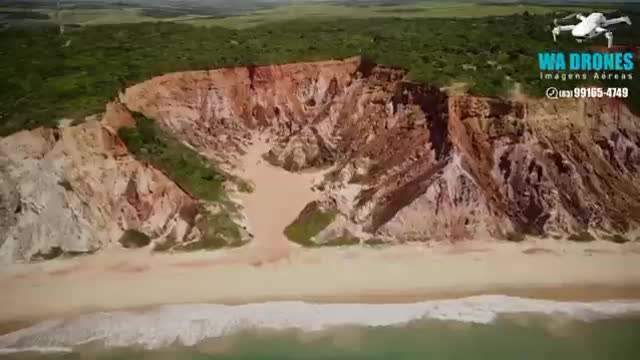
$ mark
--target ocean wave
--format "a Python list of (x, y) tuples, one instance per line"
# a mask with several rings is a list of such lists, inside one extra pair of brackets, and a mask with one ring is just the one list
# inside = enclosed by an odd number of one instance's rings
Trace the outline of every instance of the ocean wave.
[(595, 302), (563, 302), (531, 299), (498, 295), (486, 295), (458, 299), (429, 301), (405, 304), (318, 304), (302, 302), (273, 302), (239, 305), (199, 304), (161, 306), (145, 311), (118, 311), (93, 313), (67, 319), (49, 320), (15, 332), (0, 336), (0, 351), (30, 351), (34, 349), (52, 349), (58, 351), (93, 342), (102, 342), (106, 347), (142, 346), (148, 349), (155, 349), (176, 344), (191, 346), (205, 339), (219, 337), (250, 328), (320, 330), (330, 327), (350, 325), (379, 326), (400, 325), (416, 319), (429, 319), (450, 320), (486, 324), (493, 322), (499, 314), (514, 313), (561, 314), (580, 320), (587, 321), (640, 312), (640, 301), (615, 300)]
[(73, 351), (73, 348), (61, 347), (22, 347), (20, 348), (0, 348), (0, 355), (5, 355), (17, 353), (27, 352), (50, 353), (69, 353)]

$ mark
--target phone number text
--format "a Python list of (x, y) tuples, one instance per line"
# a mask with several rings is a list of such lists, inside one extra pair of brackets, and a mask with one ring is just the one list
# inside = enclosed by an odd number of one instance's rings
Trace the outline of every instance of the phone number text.
[(560, 90), (554, 87), (551, 87), (546, 89), (546, 96), (551, 99), (572, 98), (627, 98), (629, 95), (629, 91), (627, 87), (619, 88), (586, 87), (581, 87), (570, 90)]

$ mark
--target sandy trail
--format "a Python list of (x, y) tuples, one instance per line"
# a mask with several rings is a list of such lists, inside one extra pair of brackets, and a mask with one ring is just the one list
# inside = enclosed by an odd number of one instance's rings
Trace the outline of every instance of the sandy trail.
[(253, 182), (254, 189), (252, 193), (239, 195), (245, 208), (249, 223), (249, 228), (255, 237), (249, 248), (259, 255), (263, 261), (273, 261), (288, 255), (294, 244), (287, 240), (283, 232), (285, 228), (297, 217), (302, 209), (310, 202), (318, 198), (318, 194), (311, 190), (314, 180), (318, 177), (318, 173), (293, 173), (271, 165), (263, 159), (262, 155), (269, 151), (270, 146), (265, 137), (256, 134), (253, 138), (253, 143), (247, 150), (247, 154), (243, 157), (240, 175)]
[(238, 249), (228, 251), (224, 257), (214, 256), (196, 261), (184, 262), (178, 262), (174, 264), (183, 267), (196, 267), (213, 266), (238, 263), (247, 263), (257, 265), (274, 262), (288, 258), (295, 249), (299, 249), (298, 245), (287, 240), (283, 232), (286, 227), (294, 220), (308, 203), (318, 198), (318, 193), (312, 192), (312, 185), (322, 175), (322, 171), (294, 173), (272, 165), (265, 161), (261, 156), (270, 150), (271, 146), (268, 141), (268, 135), (254, 133), (251, 145), (246, 148), (246, 153), (240, 160), (236, 174), (252, 183), (254, 191), (250, 193), (239, 193), (235, 195), (245, 209), (245, 213), (248, 220), (247, 228), (254, 235), (254, 239), (247, 245)]

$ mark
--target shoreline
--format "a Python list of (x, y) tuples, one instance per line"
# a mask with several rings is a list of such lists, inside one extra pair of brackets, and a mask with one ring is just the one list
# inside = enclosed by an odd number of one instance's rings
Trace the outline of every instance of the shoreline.
[[(24, 338), (28, 340), (30, 336), (41, 337), (55, 342), (53, 348), (71, 351), (76, 345), (85, 343), (89, 339), (104, 341), (107, 347), (140, 346), (150, 349), (163, 348), (163, 342), (178, 337), (181, 330), (172, 329), (174, 324), (178, 329), (193, 328), (191, 335), (183, 340), (185, 346), (194, 346), (207, 339), (219, 338), (251, 328), (278, 330), (293, 328), (305, 331), (347, 326), (382, 326), (404, 324), (416, 320), (439, 320), (469, 323), (491, 324), (501, 316), (507, 317), (536, 315), (553, 316), (582, 321), (609, 319), (627, 319), (640, 320), (640, 286), (618, 287), (592, 285), (588, 286), (567, 286), (551, 288), (527, 288), (495, 289), (491, 291), (424, 293), (419, 292), (389, 295), (368, 293), (356, 296), (335, 296), (287, 299), (283, 298), (256, 299), (248, 304), (231, 300), (208, 303), (189, 303), (148, 305), (142, 307), (105, 310), (95, 309), (91, 311), (60, 314), (53, 318), (44, 318), (0, 323), (0, 341), (10, 344)], [(158, 333), (152, 338), (137, 338), (140, 327), (147, 323), (152, 326), (164, 325), (165, 330)], [(43, 346), (36, 341), (26, 347), (9, 345), (6, 349), (22, 352)], [(93, 323), (101, 335), (87, 334), (87, 321)], [(56, 338), (57, 329), (67, 334), (69, 338)], [(240, 327), (227, 333), (227, 327), (243, 323)], [(358, 305), (358, 311), (345, 313), (354, 304)], [(220, 304), (232, 305), (232, 308), (219, 308)], [(285, 301), (300, 301), (306, 304), (292, 304)], [(121, 331), (128, 335), (122, 343)], [(53, 324), (44, 324), (48, 320), (54, 320)], [(203, 323), (209, 325), (200, 328)], [(611, 302), (602, 299), (615, 300)]]
[[(21, 325), (55, 317), (63, 317), (103, 311), (130, 310), (143, 310), (163, 305), (209, 303), (232, 305), (284, 301), (301, 301), (313, 303), (405, 303), (458, 298), (479, 295), (505, 295), (546, 300), (587, 302), (605, 300), (640, 299), (640, 255), (632, 244), (625, 246), (599, 241), (587, 245), (548, 240), (538, 240), (530, 243), (472, 242), (466, 244), (400, 245), (379, 249), (359, 247), (311, 249), (296, 249), (287, 258), (258, 265), (247, 261), (242, 248), (212, 252), (152, 255), (146, 252), (111, 249), (91, 256), (32, 264), (19, 264), (0, 270), (0, 284), (7, 295), (0, 297), (0, 331), (12, 323)], [(541, 253), (527, 251), (534, 248), (549, 250)]]
[(167, 305), (187, 305), (214, 304), (234, 306), (240, 305), (285, 302), (302, 302), (312, 304), (408, 304), (439, 300), (453, 300), (486, 295), (501, 295), (536, 300), (544, 300), (560, 302), (579, 302), (584, 303), (613, 300), (619, 300), (640, 301), (640, 285), (622, 285), (614, 286), (595, 284), (544, 286), (534, 286), (506, 287), (450, 290), (438, 289), (421, 289), (407, 290), (397, 294), (383, 294), (384, 291), (374, 291), (343, 295), (309, 294), (298, 296), (257, 296), (251, 299), (241, 298), (222, 298), (209, 301), (169, 302), (160, 302), (128, 307), (101, 307), (97, 306), (40, 316), (0, 321), (0, 335), (32, 325), (38, 322), (56, 318), (64, 318), (85, 315), (93, 313), (122, 311), (133, 312), (143, 312)]
[[(143, 313), (155, 310), (163, 306), (180, 305), (207, 305), (214, 304), (234, 306), (252, 304), (261, 304), (296, 301), (311, 304), (348, 304), (381, 305), (411, 304), (441, 300), (456, 300), (485, 295), (500, 295), (523, 298), (529, 300), (545, 300), (557, 302), (593, 303), (603, 301), (635, 301), (640, 302), (640, 285), (618, 286), (611, 286), (599, 284), (590, 285), (546, 286), (526, 286), (506, 288), (467, 290), (436, 291), (430, 290), (414, 290), (392, 295), (373, 292), (349, 295), (306, 295), (298, 297), (257, 297), (247, 302), (246, 299), (220, 299), (214, 302), (203, 302), (159, 303), (128, 307), (97, 307), (73, 310), (66, 312), (39, 315), (12, 320), (0, 319), (0, 337), (13, 332), (30, 327), (47, 320), (64, 319), (72, 319), (86, 315), (104, 312), (122, 312)], [(639, 317), (640, 313), (628, 313), (634, 317)]]
[(640, 285), (626, 286), (610, 286), (598, 284), (591, 285), (542, 287), (522, 287), (466, 290), (435, 291), (425, 290), (408, 291), (402, 294), (391, 295), (374, 292), (350, 295), (306, 295), (298, 297), (257, 297), (247, 302), (246, 299), (221, 299), (211, 302), (157, 303), (123, 308), (97, 307), (73, 310), (66, 312), (44, 314), (11, 320), (0, 320), (0, 336), (32, 326), (43, 321), (62, 318), (71, 318), (94, 313), (122, 311), (131, 312), (144, 312), (168, 305), (196, 305), (203, 304), (238, 305), (271, 303), (295, 301), (316, 304), (410, 304), (438, 300), (452, 300), (484, 295), (503, 295), (534, 300), (545, 300), (561, 302), (581, 302), (585, 303), (612, 300), (635, 300), (640, 301)]

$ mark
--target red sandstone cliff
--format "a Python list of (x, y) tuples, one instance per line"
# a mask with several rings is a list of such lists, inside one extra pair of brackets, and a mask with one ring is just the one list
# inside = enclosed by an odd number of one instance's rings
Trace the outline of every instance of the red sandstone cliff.
[(92, 252), (118, 240), (128, 228), (139, 230), (160, 241), (170, 236), (181, 239), (198, 235), (179, 215), (181, 209), (193, 205), (195, 201), (158, 170), (133, 158), (116, 133), (116, 127), (134, 124), (127, 110), (117, 105), (109, 105), (103, 120), (91, 119), (79, 126), (66, 126), (59, 129), (40, 129), (20, 132), (0, 140), (0, 248), (0, 262), (19, 260), (31, 260), (56, 256), (64, 252), (68, 254)]
[[(613, 232), (628, 232), (636, 226), (640, 216), (640, 189), (638, 179), (640, 156), (639, 120), (621, 104), (602, 101), (559, 101), (533, 100), (522, 102), (464, 96), (449, 97), (438, 89), (405, 81), (403, 70), (379, 67), (354, 58), (346, 60), (169, 74), (132, 87), (120, 99), (130, 108), (157, 119), (185, 140), (216, 158), (230, 158), (250, 128), (272, 132), (278, 140), (268, 157), (273, 163), (291, 170), (335, 164), (334, 178), (362, 186), (356, 200), (342, 215), (369, 232), (380, 232), (398, 236), (429, 238), (448, 237), (472, 237), (480, 233), (498, 236), (513, 231), (535, 234), (570, 233), (592, 228)], [(340, 186), (337, 182), (326, 193), (339, 192)]]
[[(341, 214), (330, 228), (335, 233), (343, 230), (398, 239), (455, 239), (488, 236), (501, 237), (510, 232), (561, 236), (586, 230), (626, 234), (637, 228), (640, 218), (640, 120), (619, 103), (598, 100), (562, 101), (536, 100), (514, 101), (466, 96), (450, 96), (436, 88), (406, 81), (404, 70), (376, 66), (357, 57), (340, 61), (245, 67), (167, 74), (128, 88), (119, 97), (119, 102), (131, 110), (143, 113), (210, 158), (232, 165), (253, 131), (269, 132), (273, 137), (272, 148), (265, 158), (289, 171), (331, 165), (332, 171), (323, 185), (324, 196)], [(102, 212), (107, 223), (116, 221), (117, 216)], [(138, 218), (152, 204), (136, 208)]]

